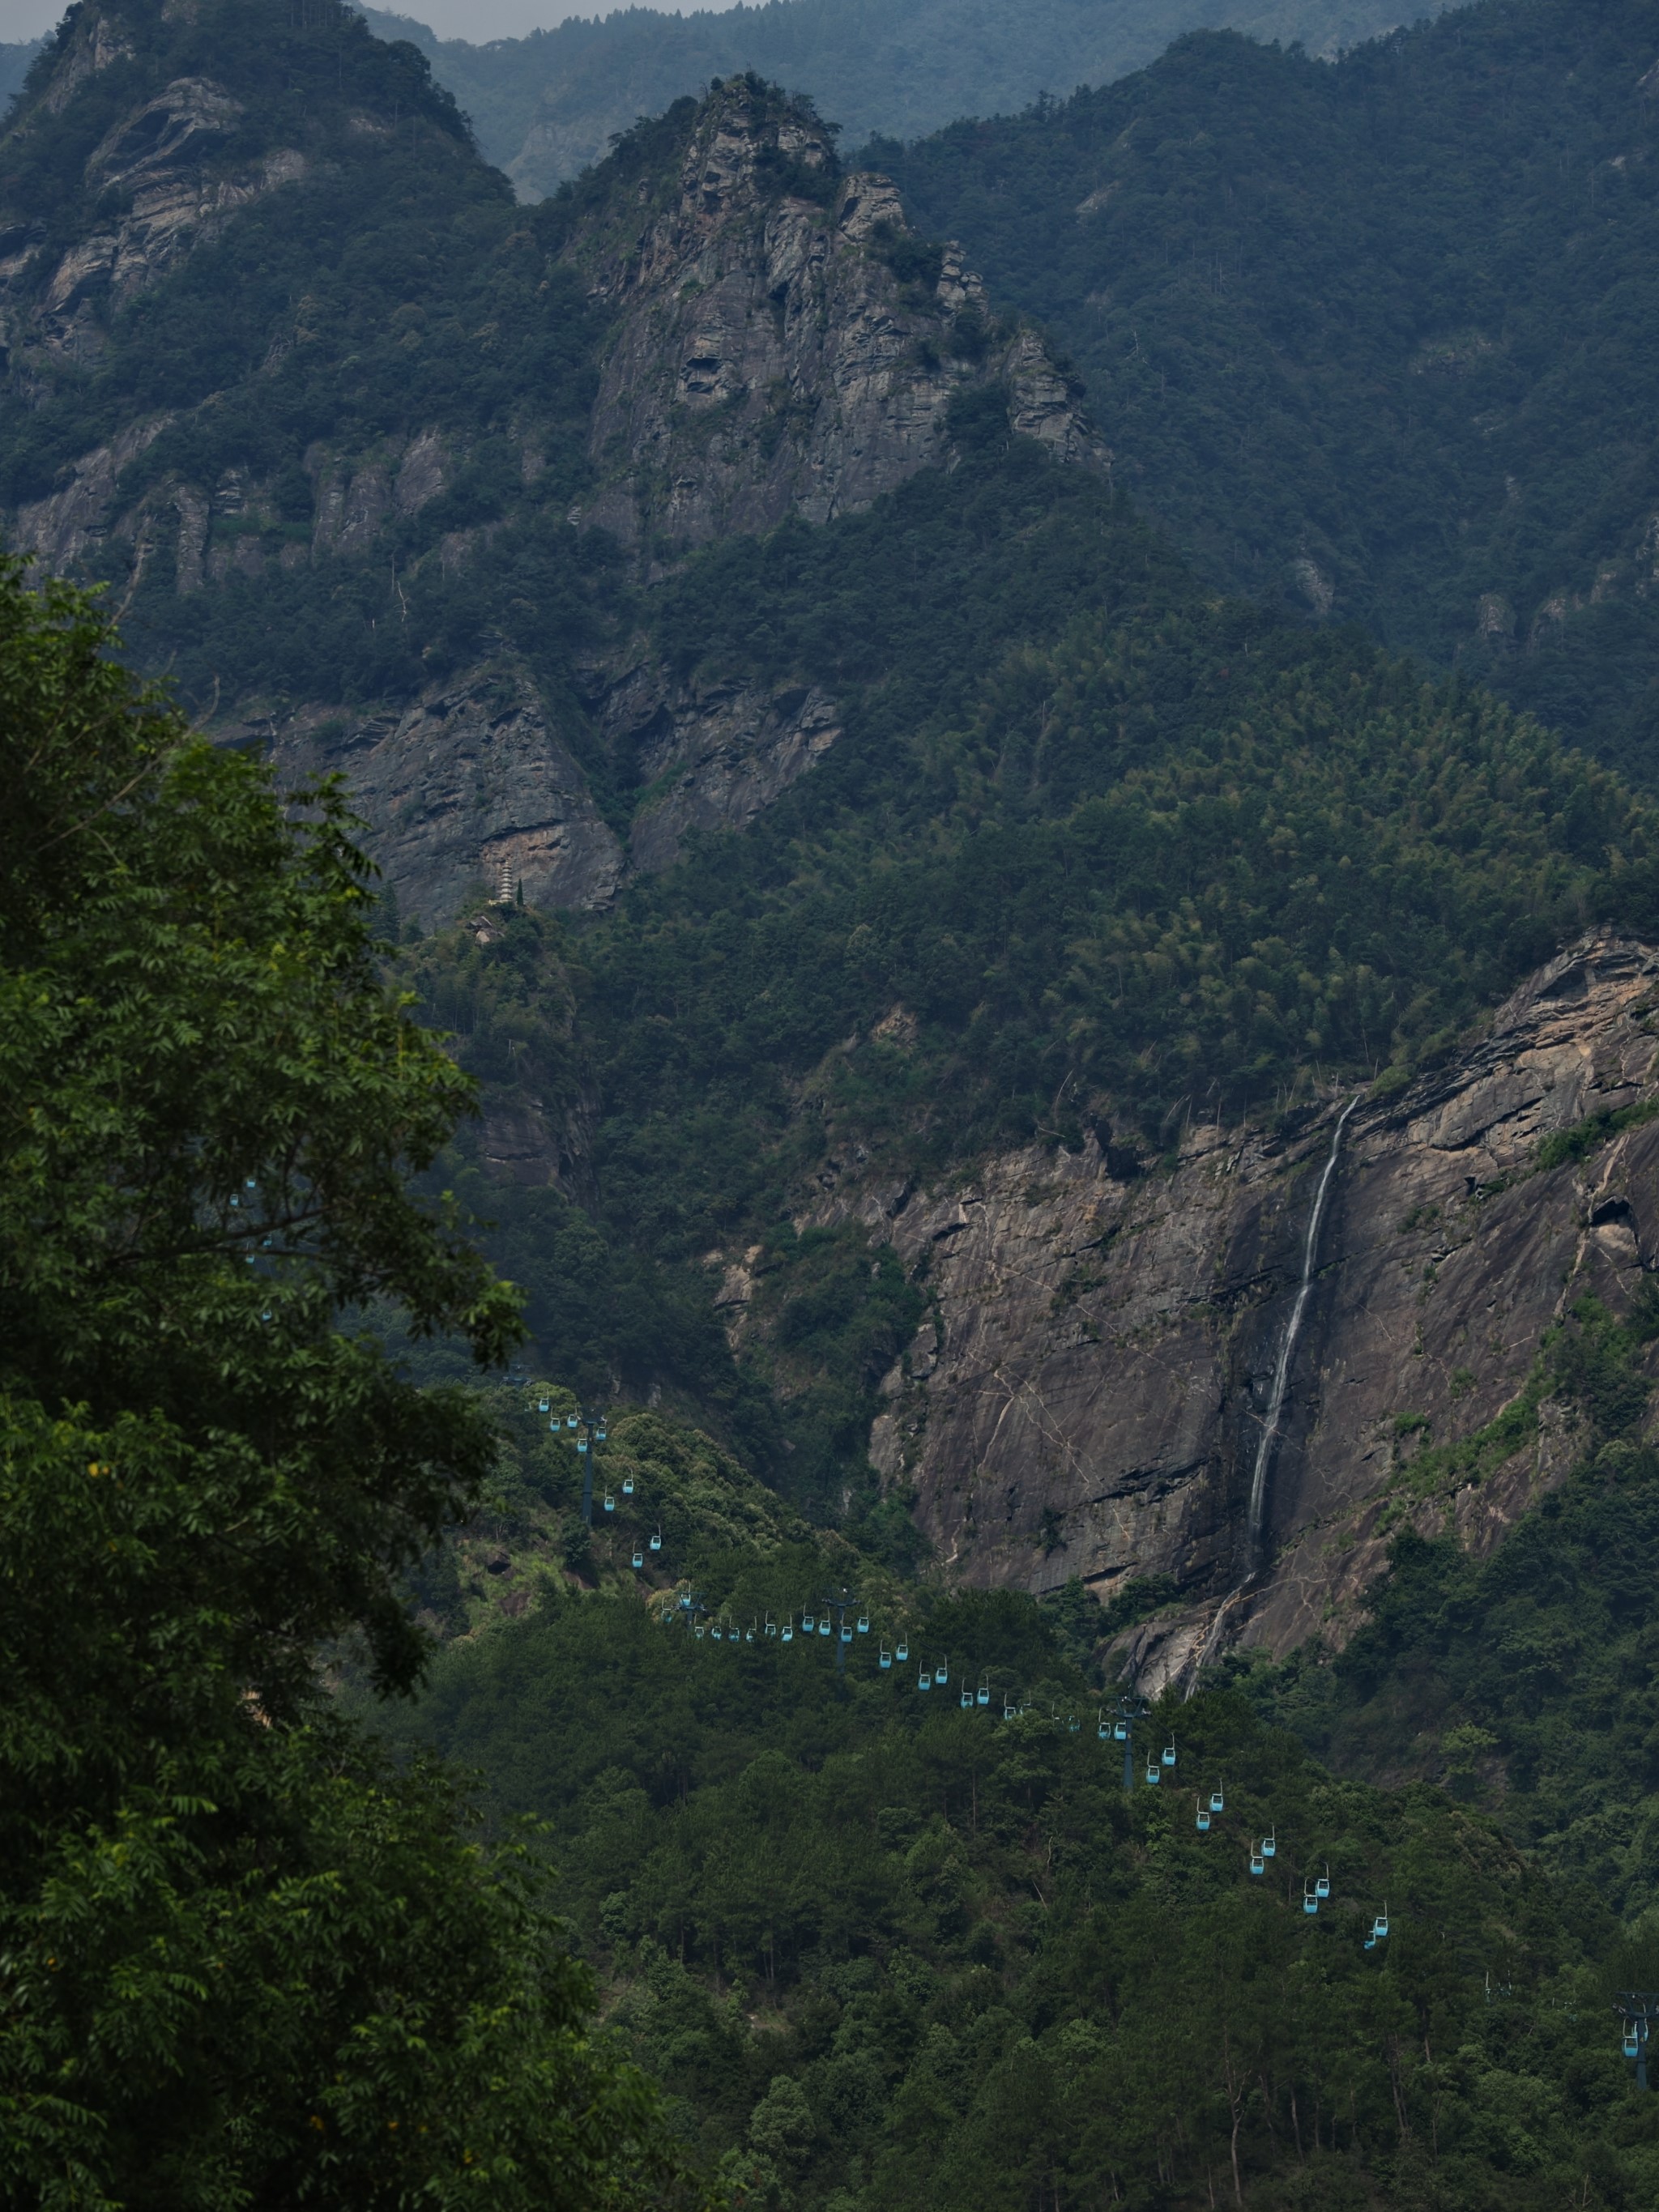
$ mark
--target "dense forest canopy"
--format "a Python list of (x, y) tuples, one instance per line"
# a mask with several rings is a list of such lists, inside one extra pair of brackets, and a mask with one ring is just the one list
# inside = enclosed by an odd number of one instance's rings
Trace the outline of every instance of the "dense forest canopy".
[(1228, 35), (1192, 36), (1131, 80), (993, 121), (963, 122), (910, 147), (886, 140), (862, 155), (892, 170), (923, 227), (963, 240), (1000, 297), (1042, 317), (1072, 350), (1127, 485), (1175, 531), (1209, 575), (1314, 620), (1362, 621), (1389, 645), (1466, 669), (1639, 777), (1651, 776), (1659, 636), (1653, 585), (1652, 264), (1659, 16), (1647, 0), (1481, 0), (1326, 64)]
[[(586, 1542), (576, 1513), (581, 1477), (555, 1390), (550, 1438), (528, 1382), (495, 1396), (509, 1449), (489, 1513), (419, 1588), (423, 1612), (452, 1632), (422, 1703), (394, 1731), (480, 1763), (499, 1804), (547, 1815), (561, 1839), (561, 1895), (614, 1994), (615, 2012), (703, 2160), (750, 2204), (882, 2212), (949, 2206), (1380, 2204), (1474, 2212), (1500, 2203), (1636, 2208), (1654, 2189), (1659, 2118), (1620, 2071), (1613, 1993), (1655, 1980), (1648, 1587), (1644, 1547), (1659, 1461), (1635, 1439), (1648, 1407), (1642, 1336), (1585, 1311), (1550, 1349), (1553, 1379), (1583, 1418), (1582, 1466), (1554, 1510), (1525, 1526), (1482, 1571), (1447, 1547), (1407, 1550), (1377, 1623), (1339, 1668), (1239, 1668), (1237, 1686), (1166, 1700), (1134, 1724), (1127, 1793), (1116, 1694), (1099, 1674), (1100, 1608), (1079, 1585), (1052, 1604), (917, 1582), (792, 1521), (726, 1455), (659, 1413), (625, 1414), (607, 1437), (599, 1483), (616, 1500)], [(1342, 1768), (1437, 1751), (1435, 1772), (1389, 1790), (1316, 1765), (1283, 1722), (1322, 1737)], [(848, 1650), (804, 1629), (838, 1591), (852, 1595)], [(658, 1603), (641, 1606), (628, 1560), (655, 1529), (664, 1547), (645, 1558)], [(581, 1542), (586, 1595), (557, 1574), (562, 1534)], [(514, 1595), (489, 1570), (511, 1547)], [(1518, 1794), (1492, 1786), (1508, 1758)]]

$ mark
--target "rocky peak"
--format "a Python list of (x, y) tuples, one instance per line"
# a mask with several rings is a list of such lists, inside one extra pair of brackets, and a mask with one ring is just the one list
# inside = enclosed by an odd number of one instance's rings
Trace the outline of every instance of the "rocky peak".
[[(291, 11), (228, 0), (82, 0), (0, 146), (0, 370), (14, 430), (0, 441), (7, 538), (53, 569), (101, 577), (138, 655), (198, 652), (185, 682), (225, 738), (268, 745), (284, 775), (348, 768), (380, 859), (409, 918), (431, 927), (506, 879), (546, 907), (603, 906), (629, 873), (670, 865), (691, 833), (743, 828), (840, 741), (844, 703), (796, 672), (671, 671), (598, 586), (580, 660), (551, 677), (528, 599), (505, 592), (512, 621), (448, 620), (511, 530), (608, 579), (609, 548), (568, 555), (582, 525), (613, 531), (635, 556), (628, 592), (694, 547), (794, 517), (826, 523), (951, 457), (952, 405), (965, 394), (999, 395), (1009, 422), (1068, 465), (1105, 466), (1075, 392), (1032, 329), (999, 322), (962, 251), (917, 237), (889, 178), (842, 171), (831, 131), (806, 104), (745, 76), (640, 128), (580, 189), (541, 210), (516, 210), (408, 46), (380, 45), (338, 0)], [(276, 631), (320, 643), (313, 666), (261, 641)]]
[[(304, 172), (305, 159), (296, 149), (247, 143), (248, 105), (197, 64), (168, 76), (167, 34), (142, 40), (118, 9), (83, 5), (67, 19), (46, 82), (0, 138), (0, 153), (12, 153), (38, 196), (44, 167), (58, 200), (58, 220), (45, 222), (42, 206), (11, 203), (15, 176), (0, 191), (0, 360), (33, 405), (51, 393), (58, 370), (94, 366), (106, 351), (112, 318), (194, 246), (217, 234), (234, 211)], [(71, 141), (55, 144), (56, 127), (95, 78), (124, 64), (129, 96), (88, 155), (70, 155)]]
[(694, 119), (673, 190), (661, 195), (641, 228), (579, 228), (565, 252), (587, 267), (595, 295), (614, 304), (618, 317), (594, 411), (591, 449), (602, 486), (585, 514), (655, 561), (733, 532), (769, 529), (793, 513), (818, 522), (859, 508), (947, 453), (951, 401), (975, 387), (1002, 390), (1015, 428), (1042, 439), (1063, 462), (1104, 468), (1109, 458), (1073, 387), (1033, 330), (1001, 324), (989, 312), (982, 283), (956, 246), (932, 246), (911, 229), (892, 180), (874, 173), (841, 173), (830, 136), (809, 106), (746, 77), (714, 88)]
[(750, 77), (714, 88), (701, 111), (681, 168), (679, 213), (683, 218), (712, 228), (775, 196), (793, 169), (812, 179), (834, 178), (839, 168), (831, 136), (804, 102), (787, 102)]

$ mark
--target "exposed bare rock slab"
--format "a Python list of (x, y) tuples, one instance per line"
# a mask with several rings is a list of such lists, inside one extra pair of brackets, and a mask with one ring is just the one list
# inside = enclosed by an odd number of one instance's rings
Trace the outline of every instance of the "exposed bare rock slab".
[[(1244, 1502), (1273, 1364), (1298, 1279), (1312, 1190), (1330, 1149), (1334, 1103), (1285, 1138), (1253, 1129), (1189, 1131), (1173, 1172), (1115, 1176), (1092, 1137), (1076, 1155), (1034, 1150), (996, 1159), (965, 1188), (908, 1198), (842, 1183), (825, 1211), (860, 1212), (932, 1285), (935, 1316), (888, 1381), (871, 1455), (887, 1479), (915, 1486), (919, 1520), (955, 1577), (1044, 1590), (1077, 1575), (1104, 1599), (1133, 1577), (1169, 1573), (1194, 1597), (1191, 1611), (1141, 1639), (1147, 1680), (1177, 1673), (1243, 1569)], [(1282, 1653), (1320, 1630), (1340, 1639), (1385, 1556), (1377, 1516), (1413, 1453), (1477, 1431), (1522, 1390), (1547, 1328), (1587, 1291), (1620, 1312), (1659, 1255), (1659, 1123), (1627, 1127), (1577, 1160), (1540, 1170), (1538, 1149), (1552, 1133), (1658, 1097), (1659, 951), (1603, 938), (1567, 951), (1506, 1003), (1480, 1043), (1401, 1094), (1358, 1106), (1346, 1130), (1267, 1504), (1271, 1565), (1237, 1606), (1227, 1631)], [(1422, 1526), (1452, 1527), (1484, 1550), (1571, 1463), (1571, 1414), (1547, 1404), (1534, 1440), (1477, 1487), (1409, 1506)]]
[[(46, 571), (58, 572), (71, 567), (104, 535), (106, 518), (121, 471), (166, 428), (169, 418), (164, 415), (141, 419), (125, 427), (113, 440), (82, 457), (67, 474), (67, 482), (47, 497), (25, 505), (18, 513), (11, 537), (16, 550), (33, 554)], [(198, 573), (201, 556), (199, 544), (194, 555)]]
[(592, 908), (613, 896), (623, 865), (620, 844), (593, 805), (580, 767), (552, 728), (533, 686), (513, 672), (483, 670), (424, 696), (401, 714), (349, 719), (322, 708), (306, 709), (273, 726), (248, 725), (240, 733), (265, 737), (284, 782), (297, 781), (325, 769), (343, 769), (370, 827), (369, 847), (396, 890), (400, 910), (429, 927), (450, 921), (480, 889), (514, 895), (520, 884), (526, 902), (545, 906)]
[[(366, 713), (314, 703), (278, 714), (222, 720), (215, 734), (268, 745), (284, 783), (332, 770), (343, 773), (367, 827), (364, 841), (405, 915), (428, 928), (453, 920), (481, 894), (519, 896), (534, 907), (591, 909), (606, 905), (629, 875), (655, 872), (674, 863), (690, 834), (743, 828), (827, 752), (842, 733), (836, 703), (816, 686), (672, 683), (653, 659), (643, 660), (613, 684), (598, 668), (587, 672), (596, 740), (633, 757), (647, 792), (625, 848), (594, 806), (585, 775), (530, 680), (517, 671), (481, 670), (427, 694), (404, 712)], [(180, 498), (181, 538), (192, 531), (198, 587), (204, 506)]]

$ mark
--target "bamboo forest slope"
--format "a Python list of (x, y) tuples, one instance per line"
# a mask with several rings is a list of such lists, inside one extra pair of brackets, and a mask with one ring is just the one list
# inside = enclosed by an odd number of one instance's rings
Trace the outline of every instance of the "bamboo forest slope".
[(1653, 98), (1659, 17), (1647, 0), (1485, 0), (1326, 65), (1225, 35), (1194, 35), (1133, 79), (993, 123), (961, 123), (920, 145), (877, 148), (923, 226), (963, 240), (997, 294), (1042, 316), (1073, 352), (1127, 483), (1213, 574), (1320, 621), (1361, 620), (1389, 645), (1467, 668), (1637, 775), (1652, 775), (1659, 664), (1653, 535), (1659, 500), (1653, 434), (1659, 107)]
[[(582, 945), (608, 1103), (673, 1091), (680, 1115), (712, 1091), (720, 1118), (764, 1115), (759, 1069), (809, 1086), (824, 1146), (899, 1138), (892, 1164), (915, 1170), (989, 1145), (1115, 1121), (1128, 1143), (1152, 1146), (1201, 1092), (1225, 1115), (1267, 1112), (1310, 1065), (1367, 1075), (1436, 1050), (1582, 919), (1617, 910), (1643, 927), (1650, 896), (1650, 814), (1617, 781), (1481, 694), (1431, 684), (1351, 634), (1312, 635), (1243, 606), (1204, 599), (1138, 532), (1096, 568), (1095, 604), (1049, 646), (1018, 646), (979, 684), (957, 686), (928, 664), (951, 644), (948, 570), (903, 603), (907, 509), (934, 494), (925, 481), (896, 500), (888, 543), (838, 599), (830, 571), (838, 532), (730, 550), (687, 570), (671, 611), (696, 611), (696, 635), (719, 638), (722, 600), (761, 651), (903, 661), (903, 674), (870, 687), (831, 759), (752, 832), (640, 889)], [(969, 505), (975, 488), (967, 464), (938, 495)], [(1053, 477), (1032, 469), (1029, 493), (1046, 505)], [(734, 569), (752, 567), (755, 598), (732, 588)], [(659, 1123), (646, 1149), (672, 1145)]]
[[(1393, 1794), (1328, 1776), (1233, 1694), (1160, 1708), (1136, 1733), (1132, 1792), (1065, 1613), (1002, 1592), (880, 1601), (838, 1673), (828, 1643), (764, 1634), (815, 1609), (828, 1580), (805, 1549), (702, 1554), (695, 1584), (710, 1618), (756, 1622), (755, 1639), (697, 1640), (629, 1597), (550, 1592), (536, 1608), (445, 1647), (422, 1704), (398, 1731), (479, 1764), (500, 1811), (536, 1809), (554, 1824), (565, 1904), (611, 1994), (611, 2017), (669, 2091), (681, 2133), (746, 2203), (856, 2212), (1102, 2200), (1146, 2206), (1226, 2200), (1482, 2209), (1494, 2204), (1635, 2206), (1655, 2189), (1655, 2124), (1620, 2063), (1607, 1996), (1654, 1970), (1651, 1934), (1623, 1937), (1603, 1905), (1555, 1889), (1486, 1821), (1423, 1785)], [(1271, 1835), (1275, 1853), (1251, 1876), (1252, 1848)], [(1330, 1897), (1309, 1914), (1304, 1898), (1328, 1877)], [(1366, 1942), (1386, 1904), (1389, 1935)]]
[[(1153, 59), (1175, 36), (1198, 25), (1230, 25), (1262, 40), (1298, 41), (1326, 56), (1391, 27), (1402, 14), (1396, 0), (1123, 0), (1107, 11), (1079, 0), (765, 0), (762, 5), (674, 13), (634, 6), (482, 46), (439, 38), (405, 15), (365, 9), (366, 19), (382, 37), (416, 41), (473, 123), (486, 155), (508, 173), (523, 198), (542, 197), (603, 156), (611, 137), (685, 94), (700, 94), (708, 79), (750, 70), (807, 94), (856, 141), (873, 131), (906, 137), (933, 130), (961, 115), (1010, 113), (1042, 93), (1109, 82)], [(1424, 0), (1417, 13), (1434, 13), (1445, 0)]]

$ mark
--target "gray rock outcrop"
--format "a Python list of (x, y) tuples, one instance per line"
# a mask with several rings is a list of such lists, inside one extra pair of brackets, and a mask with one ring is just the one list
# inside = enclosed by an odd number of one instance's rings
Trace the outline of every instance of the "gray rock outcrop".
[[(225, 88), (204, 77), (179, 79), (122, 116), (86, 161), (88, 191), (120, 211), (54, 252), (45, 237), (21, 225), (0, 245), (0, 356), (16, 374), (36, 352), (85, 366), (104, 350), (108, 318), (153, 283), (195, 245), (219, 234), (237, 210), (306, 173), (305, 157), (295, 149), (276, 149), (243, 167), (228, 170), (215, 156), (244, 112)], [(108, 48), (109, 27), (100, 18), (74, 48), (47, 100), (120, 55)]]
[(951, 396), (975, 384), (1006, 386), (1014, 424), (1067, 462), (1105, 468), (1109, 456), (1083, 415), (1079, 395), (1032, 331), (1004, 331), (989, 317), (982, 283), (952, 246), (935, 263), (910, 230), (891, 180), (873, 173), (834, 178), (831, 141), (805, 111), (743, 79), (714, 93), (700, 113), (672, 197), (634, 234), (599, 239), (580, 232), (566, 251), (587, 269), (593, 291), (618, 313), (592, 417), (592, 453), (605, 482), (585, 513), (630, 544), (665, 551), (775, 526), (792, 513), (818, 523), (858, 509), (944, 454)]
[[(1182, 1673), (1243, 1571), (1245, 1498), (1276, 1355), (1299, 1277), (1308, 1212), (1339, 1109), (1332, 1101), (1288, 1136), (1247, 1127), (1189, 1129), (1174, 1170), (1125, 1178), (1091, 1138), (1074, 1154), (1033, 1150), (997, 1158), (960, 1188), (909, 1195), (844, 1176), (813, 1218), (861, 1217), (929, 1285), (933, 1313), (888, 1380), (870, 1455), (888, 1480), (915, 1490), (917, 1518), (954, 1577), (1042, 1591), (1077, 1577), (1104, 1601), (1136, 1577), (1170, 1574), (1188, 1599), (1140, 1636), (1137, 1660), (1152, 1686)], [(1387, 1530), (1404, 1517), (1485, 1550), (1572, 1463), (1574, 1416), (1553, 1405), (1504, 1463), (1419, 1491), (1409, 1470), (1423, 1449), (1472, 1437), (1515, 1400), (1528, 1379), (1546, 1331), (1587, 1292), (1619, 1314), (1659, 1260), (1659, 1126), (1638, 1118), (1578, 1158), (1540, 1164), (1549, 1136), (1659, 1097), (1659, 951), (1603, 938), (1569, 951), (1510, 998), (1480, 1044), (1396, 1096), (1359, 1103), (1346, 1131), (1266, 1506), (1269, 1565), (1231, 1611), (1226, 1632), (1282, 1654), (1317, 1632), (1340, 1642), (1384, 1561)]]
[(579, 765), (556, 733), (534, 686), (519, 672), (490, 668), (429, 692), (401, 713), (348, 718), (313, 707), (270, 725), (246, 724), (237, 733), (266, 741), (284, 782), (302, 781), (326, 769), (343, 769), (370, 827), (369, 847), (396, 893), (400, 912), (429, 928), (448, 922), (478, 893), (517, 895), (539, 906), (586, 908), (605, 905), (613, 895), (623, 866), (621, 844), (596, 808)]

